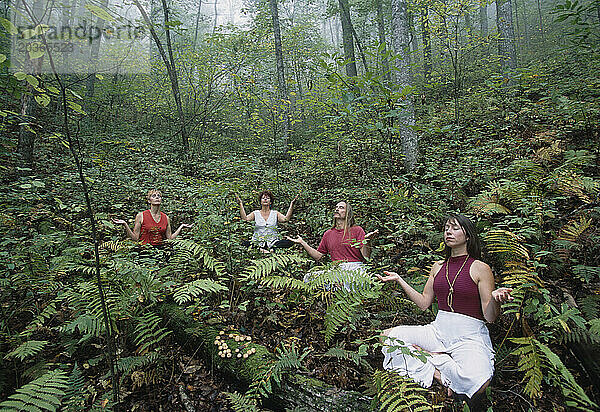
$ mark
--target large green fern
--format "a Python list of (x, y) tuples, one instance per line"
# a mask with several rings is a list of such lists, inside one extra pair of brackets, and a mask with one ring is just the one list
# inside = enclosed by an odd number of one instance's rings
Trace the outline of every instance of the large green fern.
[(172, 331), (160, 327), (161, 318), (153, 313), (150, 312), (140, 317), (136, 318), (137, 322), (138, 322), (134, 332), (135, 336), (135, 342), (138, 347), (137, 349), (137, 353), (144, 353), (152, 347), (159, 344), (165, 337), (172, 333)]
[(12, 410), (37, 412), (45, 410), (50, 411), (56, 411), (61, 404), (61, 398), (65, 395), (65, 391), (68, 387), (68, 375), (63, 371), (59, 370), (50, 371), (17, 389), (15, 394), (10, 395), (6, 401), (0, 403), (0, 408), (3, 412)]
[(226, 291), (229, 289), (218, 282), (208, 279), (198, 279), (182, 285), (176, 288), (173, 296), (176, 303), (181, 305), (189, 302), (201, 295), (207, 293), (217, 293)]
[(430, 411), (435, 408), (423, 395), (428, 392), (411, 379), (403, 377), (396, 372), (384, 370), (376, 370), (370, 378), (371, 392), (375, 395), (375, 399), (379, 411), (385, 412), (408, 411), (418, 412), (421, 411)]

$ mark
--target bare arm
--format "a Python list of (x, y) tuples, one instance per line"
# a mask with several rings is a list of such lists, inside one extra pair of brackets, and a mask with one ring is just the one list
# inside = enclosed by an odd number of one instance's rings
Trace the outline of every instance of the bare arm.
[(175, 239), (180, 233), (183, 228), (191, 228), (192, 226), (193, 225), (189, 224), (182, 223), (175, 232), (171, 233), (171, 225), (170, 220), (167, 216), (168, 222), (168, 223), (166, 231), (166, 238), (169, 239)]
[(299, 193), (290, 203), (289, 207), (285, 216), (282, 213), (278, 212), (278, 222), (282, 223), (290, 220), (293, 212), (293, 208), (295, 203), (299, 197)]
[(249, 213), (251, 214), (246, 214), (246, 212), (242, 201), (236, 193), (235, 195), (237, 201), (238, 201), (240, 209), (240, 215), (241, 219), (246, 221), (250, 221), (254, 220), (254, 212)]
[(394, 281), (398, 282), (410, 300), (414, 302), (420, 309), (425, 310), (433, 303), (434, 295), (433, 285), (435, 276), (441, 266), (439, 262), (436, 262), (431, 269), (429, 276), (424, 288), (423, 293), (417, 291), (395, 272), (389, 272), (385, 271), (386, 276), (384, 277), (376, 273), (376, 275), (381, 281), (386, 282)]
[(362, 245), (361, 249), (361, 253), (365, 259), (369, 259), (372, 251), (372, 247), (371, 242), (374, 238), (376, 238), (379, 232), (378, 228), (377, 230), (371, 232), (365, 235), (365, 240), (368, 241)]
[(299, 236), (296, 238), (292, 238), (288, 236), (287, 235), (287, 239), (293, 242), (301, 245), (304, 249), (314, 260), (318, 261), (325, 255), (313, 248), (309, 245)]
[(514, 298), (509, 293), (513, 290), (510, 288), (499, 288), (495, 290), (495, 281), (490, 267), (486, 264), (477, 260), (471, 265), (471, 276), (477, 284), (480, 297), (483, 314), (487, 322), (494, 322), (501, 312), (501, 304)]
[(143, 213), (139, 212), (135, 218), (134, 227), (133, 232), (130, 228), (126, 221), (119, 219), (113, 219), (113, 223), (122, 225), (124, 227), (127, 237), (135, 241), (139, 240), (143, 218)]

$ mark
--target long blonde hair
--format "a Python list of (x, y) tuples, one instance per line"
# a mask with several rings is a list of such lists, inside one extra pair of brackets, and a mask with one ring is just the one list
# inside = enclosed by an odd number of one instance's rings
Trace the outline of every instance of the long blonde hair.
[[(354, 226), (355, 226), (355, 220), (352, 207), (349, 202), (345, 200), (341, 200), (341, 201), (336, 203), (336, 204), (341, 202), (345, 203), (346, 207), (346, 213), (344, 221), (344, 230), (342, 240), (346, 238), (348, 233), (348, 229)], [(333, 225), (332, 228), (336, 228), (336, 220), (334, 217), (333, 221)]]

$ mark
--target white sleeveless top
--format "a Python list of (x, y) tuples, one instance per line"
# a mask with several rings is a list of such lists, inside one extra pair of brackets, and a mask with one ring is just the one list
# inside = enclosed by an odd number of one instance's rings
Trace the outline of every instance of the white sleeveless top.
[(261, 210), (256, 210), (254, 213), (254, 218), (255, 226), (254, 233), (252, 237), (252, 242), (258, 243), (260, 247), (264, 247), (271, 248), (276, 241), (280, 239), (280, 237), (277, 231), (277, 211), (271, 210), (267, 219), (265, 220), (261, 214)]

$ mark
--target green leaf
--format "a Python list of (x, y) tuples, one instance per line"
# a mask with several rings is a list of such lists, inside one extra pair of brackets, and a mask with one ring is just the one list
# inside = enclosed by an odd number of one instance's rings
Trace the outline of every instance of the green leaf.
[(98, 6), (86, 4), (85, 7), (91, 13), (101, 19), (108, 21), (114, 21), (114, 19), (107, 11), (102, 8)]
[(4, 62), (4, 60), (5, 62), (7, 58), (6, 55), (2, 54), (0, 54), (0, 63)]
[(18, 34), (18, 30), (11, 21), (8, 20), (4, 18), (0, 18), (0, 24), (10, 33), (8, 34), (14, 35)]
[(26, 75), (25, 79), (30, 85), (34, 87), (38, 87), (39, 86), (39, 82), (37, 78), (31, 75)]
[(26, 78), (27, 74), (22, 72), (17, 72), (13, 74), (17, 79), (18, 80), (24, 80)]
[(40, 106), (44, 107), (48, 106), (48, 105), (50, 102), (50, 98), (49, 96), (45, 94), (41, 94), (41, 95), (34, 96), (36, 101)]

